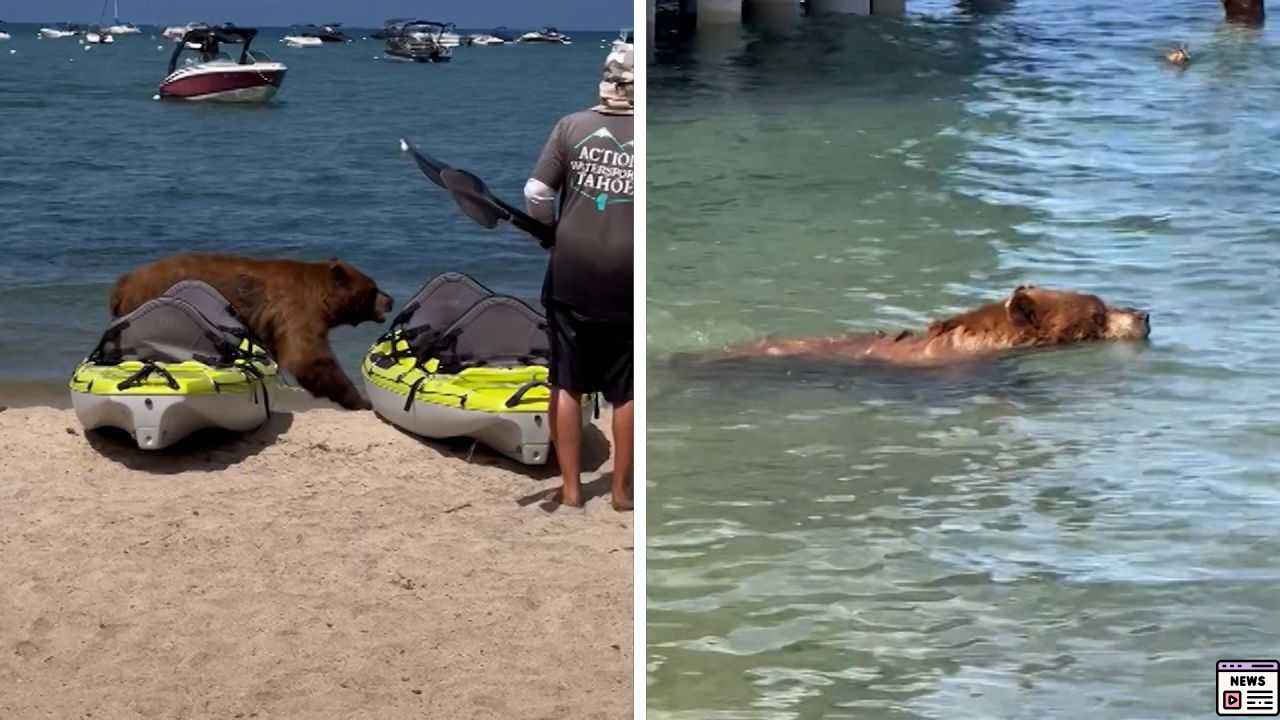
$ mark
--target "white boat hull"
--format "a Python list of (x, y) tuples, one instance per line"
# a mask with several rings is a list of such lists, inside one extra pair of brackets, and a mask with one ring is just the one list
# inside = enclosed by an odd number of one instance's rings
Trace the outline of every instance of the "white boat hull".
[(320, 38), (316, 37), (290, 36), (285, 36), (281, 41), (286, 45), (290, 47), (297, 48), (322, 47), (324, 43)]
[(200, 101), (252, 103), (266, 102), (276, 95), (287, 71), (282, 63), (258, 63), (243, 65), (227, 62), (200, 63), (177, 70), (160, 85), (160, 97)]
[[(504, 455), (525, 464), (538, 465), (547, 463), (551, 450), (548, 415), (544, 413), (515, 412), (509, 413), (493, 413), (459, 409), (436, 404), (419, 399), (412, 403), (408, 412), (404, 409), (406, 396), (381, 388), (366, 378), (365, 385), (375, 412), (389, 422), (413, 434), (436, 439), (470, 436)], [(590, 422), (590, 413), (583, 409), (583, 426)]]
[(12, 38), (11, 37), (10, 34), (4, 32), (0, 32), (0, 41), (8, 40)]
[(50, 39), (60, 39), (75, 36), (77, 33), (73, 31), (65, 31), (47, 28), (42, 28), (38, 33), (41, 38)]
[(108, 427), (121, 429), (133, 436), (139, 448), (147, 450), (163, 449), (202, 429), (218, 428), (245, 433), (262, 425), (268, 418), (260, 389), (255, 388), (251, 391), (208, 395), (97, 395), (72, 391), (72, 403), (78, 418), (86, 430)]

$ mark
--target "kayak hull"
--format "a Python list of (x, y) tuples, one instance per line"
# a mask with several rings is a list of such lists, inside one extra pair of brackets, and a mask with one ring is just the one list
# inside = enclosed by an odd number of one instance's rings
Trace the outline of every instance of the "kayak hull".
[(528, 465), (546, 464), (550, 454), (549, 416), (544, 412), (522, 412), (500, 413), (466, 410), (433, 403), (419, 398), (406, 410), (406, 395), (382, 388), (366, 379), (366, 387), (375, 412), (392, 424), (416, 435), (436, 439), (470, 437), (508, 457)]
[(79, 420), (86, 430), (108, 427), (124, 430), (132, 436), (140, 450), (158, 450), (168, 447), (199, 430), (210, 428), (218, 428), (245, 433), (260, 426), (269, 418), (261, 388), (253, 387), (247, 392), (231, 392), (209, 395), (155, 395), (133, 394), (106, 395), (72, 391), (72, 403)]

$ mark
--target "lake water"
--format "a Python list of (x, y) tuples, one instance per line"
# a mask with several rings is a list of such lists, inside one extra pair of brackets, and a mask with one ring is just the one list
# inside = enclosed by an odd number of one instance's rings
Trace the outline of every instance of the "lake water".
[[(1218, 1), (953, 3), (913, 0), (906, 18), (801, 19), (703, 33), (683, 47), (658, 53), (650, 77), (648, 278), (649, 386), (648, 642), (650, 717), (658, 719), (1212, 717), (1215, 660), (1280, 655), (1280, 361), (1275, 350), (1280, 333), (1280, 22), (1260, 31), (1224, 26)], [(1151, 342), (1036, 353), (954, 371), (899, 372), (768, 362), (701, 368), (682, 357), (768, 334), (799, 335), (910, 327), (1000, 297), (1026, 282), (1084, 290), (1152, 311)], [(1182, 72), (1163, 64), (1160, 51), (1179, 40), (1189, 44), (1194, 63)]]
[[(534, 240), (510, 228), (488, 231), (466, 219), (443, 191), (429, 185), (399, 150), (398, 137), (409, 137), (425, 150), (483, 177), (498, 195), (514, 202), (557, 118), (594, 103), (607, 42), (618, 33), (576, 33), (571, 46), (518, 45), (458, 48), (449, 65), (422, 65), (382, 60), (382, 41), (366, 40), (314, 49), (289, 49), (278, 43), (285, 30), (264, 29), (252, 46), (289, 65), (282, 92), (266, 106), (237, 106), (153, 101), (157, 86), (166, 74), (172, 43), (149, 35), (120, 37), (115, 44), (86, 51), (74, 40), (36, 40), (36, 26), (8, 25), (12, 38), (0, 47), (0, 405), (37, 393), (65, 401), (65, 381), (75, 364), (92, 349), (108, 319), (106, 305), (110, 286), (121, 273), (157, 257), (180, 251), (212, 251), (321, 260), (334, 256), (348, 260), (373, 277), (402, 304), (431, 275), (448, 270), (468, 272), (498, 291), (537, 296), (546, 259)], [(332, 335), (342, 363), (352, 372), (381, 327), (368, 324)]]

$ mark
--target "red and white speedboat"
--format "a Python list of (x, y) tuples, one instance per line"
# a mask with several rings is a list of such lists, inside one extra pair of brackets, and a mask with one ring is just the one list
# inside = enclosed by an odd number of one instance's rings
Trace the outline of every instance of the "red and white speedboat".
[[(176, 46), (169, 65), (169, 73), (159, 88), (159, 98), (232, 102), (264, 102), (271, 99), (280, 88), (287, 70), (284, 64), (273, 61), (263, 53), (250, 50), (250, 44), (257, 33), (257, 29), (226, 26), (211, 28), (199, 28), (188, 31)], [(243, 44), (239, 58), (235, 60), (218, 50), (221, 44)], [(198, 63), (187, 57), (185, 66), (179, 63), (185, 51), (200, 54)]]

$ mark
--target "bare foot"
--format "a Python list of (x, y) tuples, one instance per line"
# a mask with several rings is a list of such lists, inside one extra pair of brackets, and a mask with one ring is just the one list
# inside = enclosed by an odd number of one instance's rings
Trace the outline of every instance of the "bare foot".
[(540, 506), (545, 512), (554, 512), (561, 505), (578, 508), (584, 507), (580, 489), (571, 494), (562, 487), (549, 494)]
[(630, 483), (620, 484), (615, 482), (611, 488), (611, 502), (615, 511), (620, 512), (633, 511), (633, 498), (632, 489)]

